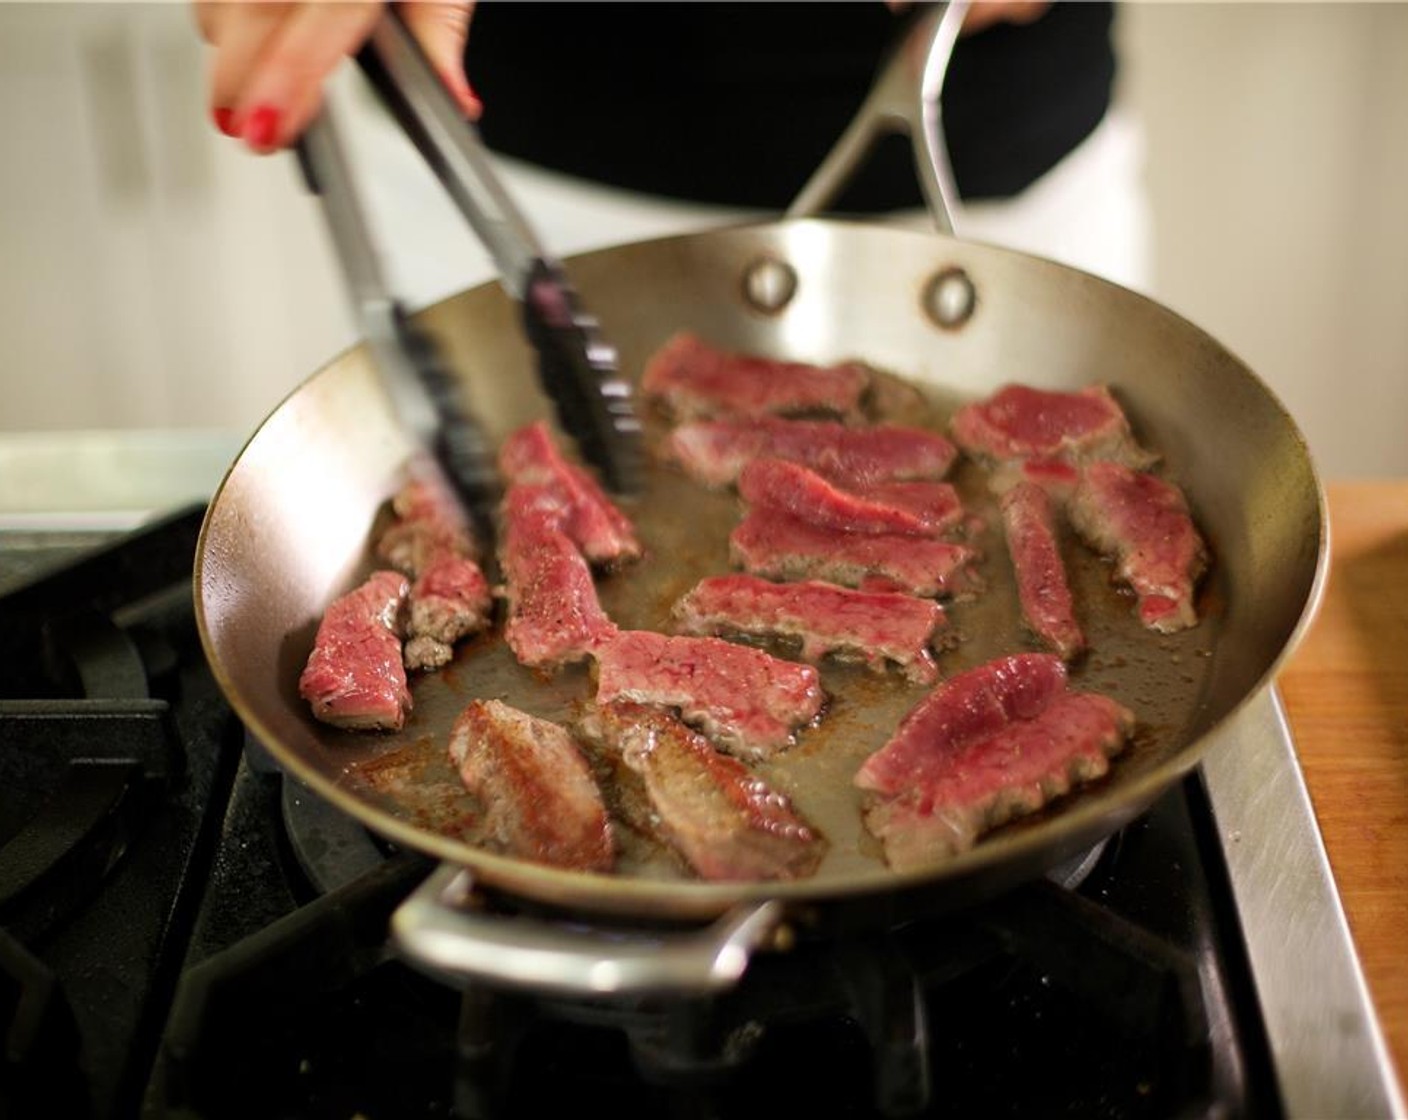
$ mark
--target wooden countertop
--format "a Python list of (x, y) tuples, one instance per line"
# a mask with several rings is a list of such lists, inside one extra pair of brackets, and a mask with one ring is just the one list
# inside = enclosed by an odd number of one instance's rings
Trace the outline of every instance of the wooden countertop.
[(1401, 946), (1408, 931), (1408, 481), (1337, 482), (1328, 486), (1331, 528), (1331, 573), (1321, 609), (1303, 644), (1279, 680), (1299, 756), (1339, 890), (1378, 1014), (1402, 1082), (1408, 1072), (1408, 955)]

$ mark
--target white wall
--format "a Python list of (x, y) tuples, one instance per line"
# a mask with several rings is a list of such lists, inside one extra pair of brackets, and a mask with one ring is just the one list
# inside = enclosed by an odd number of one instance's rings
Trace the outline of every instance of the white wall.
[(1271, 384), (1303, 427), (1325, 475), (1408, 475), (1408, 4), (1177, 4), (1139, 3), (1125, 7), (1119, 24), (1126, 65), (1125, 94), (1146, 122), (1149, 188), (1156, 222), (1158, 297), (1219, 338)]
[[(0, 4), (0, 332), (0, 430), (112, 427), (252, 427), (297, 381), (354, 338), (315, 203), (304, 195), (287, 158), (256, 160), (214, 133), (203, 117), (203, 59), (186, 4)], [(1408, 475), (1408, 219), (1408, 5), (1148, 3), (1126, 5), (1118, 25), (1126, 66), (1121, 93), (1144, 117), (1157, 246), (1155, 294), (1238, 352), (1278, 392), (1306, 431), (1325, 475)], [(476, 249), (467, 237), (453, 245), (410, 245), (410, 252), (445, 257), (447, 276), (474, 272)], [(549, 219), (543, 235), (565, 252), (579, 246)], [(439, 204), (428, 184), (411, 209)]]

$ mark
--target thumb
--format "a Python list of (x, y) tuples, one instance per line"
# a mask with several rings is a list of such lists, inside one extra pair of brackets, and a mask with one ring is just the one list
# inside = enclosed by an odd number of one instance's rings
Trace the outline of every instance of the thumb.
[(474, 1), (446, 2), (442, 0), (405, 0), (398, 7), (405, 22), (462, 112), (471, 119), (477, 119), (482, 111), (482, 105), (470, 87), (464, 71), (464, 53)]

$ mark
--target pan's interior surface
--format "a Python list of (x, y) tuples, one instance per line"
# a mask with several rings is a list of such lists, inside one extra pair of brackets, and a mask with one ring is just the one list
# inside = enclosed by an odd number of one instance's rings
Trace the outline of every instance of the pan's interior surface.
[[(721, 346), (820, 363), (858, 357), (923, 389), (923, 401), (900, 405), (893, 418), (942, 427), (953, 407), (1014, 380), (1058, 390), (1107, 382), (1126, 407), (1140, 440), (1163, 455), (1162, 470), (1185, 488), (1214, 558), (1200, 595), (1200, 626), (1170, 637), (1144, 631), (1132, 615), (1132, 599), (1110, 585), (1108, 565), (1067, 540), (1077, 607), (1093, 652), (1072, 671), (1074, 684), (1109, 693), (1136, 711), (1140, 730), (1109, 778), (985, 839), (961, 858), (901, 877), (889, 872), (863, 829), (851, 775), (926, 691), (893, 675), (828, 663), (821, 674), (830, 699), (825, 719), (761, 772), (828, 836), (830, 852), (814, 879), (790, 884), (703, 884), (687, 879), (667, 853), (627, 835), (616, 875), (582, 875), (534, 865), (493, 852), (474, 833), (475, 807), (443, 756), (446, 731), (470, 698), (495, 696), (545, 717), (569, 722), (592, 691), (581, 666), (546, 678), (517, 666), (496, 632), (466, 644), (448, 669), (415, 681), (415, 711), (399, 735), (350, 734), (313, 722), (295, 687), (323, 607), (371, 568), (368, 547), (374, 517), (404, 477), (412, 449), (391, 419), (365, 352), (355, 348), (312, 377), (275, 411), (240, 454), (210, 508), (197, 559), (197, 603), (204, 641), (221, 685), (249, 726), (290, 771), (391, 839), (473, 867), (482, 881), (552, 903), (663, 916), (705, 915), (747, 898), (844, 896), (914, 885), (985, 892), (1039, 871), (1124, 824), (1197, 762), (1205, 734), (1264, 684), (1305, 624), (1318, 594), (1326, 545), (1323, 499), (1304, 441), (1272, 393), (1208, 336), (1153, 302), (1084, 274), (1023, 255), (913, 231), (806, 220), (629, 245), (572, 259), (567, 267), (631, 375), (673, 331), (689, 327)], [(652, 468), (645, 494), (628, 507), (648, 552), (643, 562), (599, 581), (603, 606), (624, 627), (669, 630), (669, 606), (702, 576), (728, 570), (727, 536), (740, 511), (733, 495), (706, 492), (668, 468)], [(443, 342), (475, 408), (497, 437), (548, 412), (509, 301), (491, 284), (452, 298), (418, 317)], [(966, 464), (953, 479), (987, 527), (979, 533), (987, 591), (950, 609), (954, 645), (939, 656), (944, 676), (1033, 644), (1020, 623), (1011, 572), (983, 472)], [(933, 276), (958, 266), (977, 286), (977, 311), (961, 329), (939, 328), (923, 308)], [(757, 311), (744, 297), (743, 274), (763, 258), (785, 261), (797, 271), (797, 293), (780, 313)]]

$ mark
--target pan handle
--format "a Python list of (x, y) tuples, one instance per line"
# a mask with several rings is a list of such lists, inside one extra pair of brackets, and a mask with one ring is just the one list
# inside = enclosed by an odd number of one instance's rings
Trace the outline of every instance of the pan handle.
[(782, 921), (783, 905), (775, 900), (737, 906), (706, 928), (682, 930), (623, 930), (576, 921), (557, 922), (526, 916), (493, 914), (475, 906), (473, 878), (465, 868), (443, 863), (396, 909), (391, 924), (393, 944), (411, 965), (462, 988), (473, 981), (580, 997), (611, 995), (702, 994), (729, 989), (739, 980), (754, 952), (774, 942)]
[(967, 0), (953, 0), (926, 7), (880, 71), (859, 111), (785, 213), (787, 219), (816, 216), (841, 193), (880, 136), (887, 132), (908, 132), (913, 147), (918, 179), (933, 220), (941, 233), (953, 234), (957, 198), (941, 122), (941, 95), (945, 73), (968, 6)]

